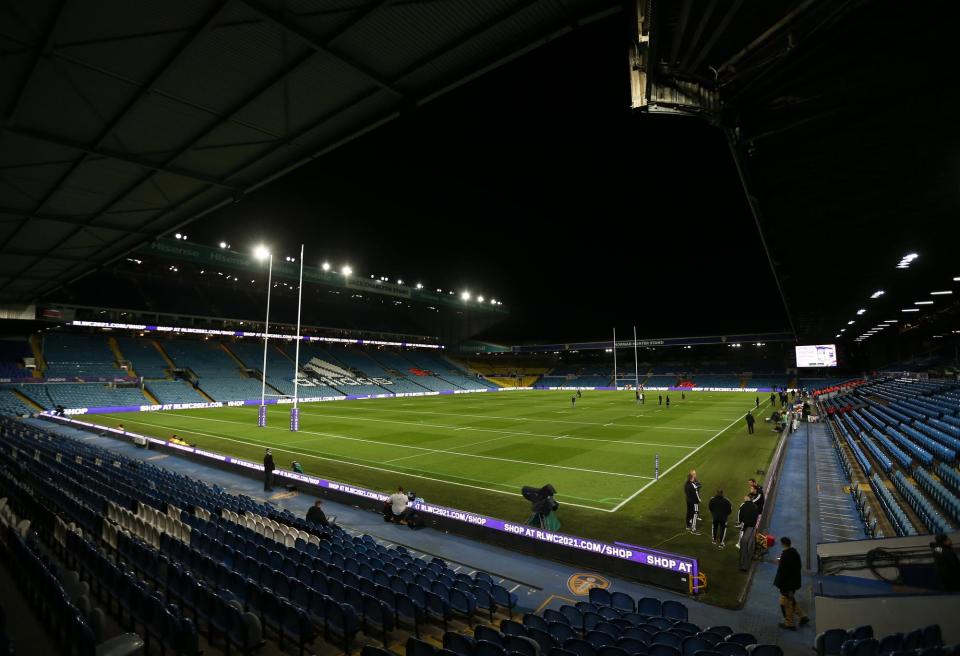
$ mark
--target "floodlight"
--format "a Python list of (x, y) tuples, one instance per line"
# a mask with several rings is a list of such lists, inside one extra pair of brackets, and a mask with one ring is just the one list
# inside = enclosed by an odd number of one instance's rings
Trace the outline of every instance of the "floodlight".
[(175, 238), (179, 240), (183, 238), (181, 234), (182, 233), (176, 233), (174, 236)]
[(461, 293), (461, 299), (464, 301), (469, 301), (471, 297), (470, 293), (467, 291), (465, 291)]
[(491, 304), (496, 305), (498, 304), (498, 301), (495, 299), (491, 299)]
[(859, 309), (856, 314), (859, 316), (864, 314), (866, 311), (866, 309)]
[(345, 276), (350, 276), (353, 272), (352, 268), (348, 265), (344, 265), (341, 270), (341, 273)]
[(856, 322), (852, 320), (847, 322), (847, 325), (851, 325), (855, 323)]
[(397, 284), (399, 285), (403, 285), (403, 283), (402, 279), (397, 279)]
[(912, 253), (907, 255), (903, 259), (907, 261), (912, 261), (917, 258), (918, 258), (918, 254), (916, 253)]
[(321, 266), (321, 267), (324, 272), (329, 271), (331, 267), (329, 263), (329, 262), (324, 261)]
[(898, 323), (898, 320), (884, 320), (884, 323), (890, 324), (894, 323)]
[(875, 292), (871, 295), (871, 299), (876, 299), (885, 294), (885, 290), (879, 290)]
[(920, 311), (919, 308), (906, 308), (901, 310), (903, 312), (918, 312)]
[(477, 298), (477, 302), (482, 303), (484, 302), (484, 297), (482, 296), (478, 296)]
[(270, 257), (270, 251), (266, 246), (261, 244), (255, 247), (253, 252), (256, 259), (261, 261), (266, 259)]
[(931, 292), (931, 295), (949, 295), (953, 294), (953, 292), (949, 290), (944, 290), (946, 291), (937, 291)]
[(933, 301), (918, 301), (913, 303), (915, 304), (913, 305), (929, 305), (933, 304)]
[(423, 287), (422, 283), (417, 283), (416, 285), (416, 289), (422, 289)]
[(221, 241), (218, 246), (222, 249), (226, 249), (228, 246), (226, 242), (225, 241)]

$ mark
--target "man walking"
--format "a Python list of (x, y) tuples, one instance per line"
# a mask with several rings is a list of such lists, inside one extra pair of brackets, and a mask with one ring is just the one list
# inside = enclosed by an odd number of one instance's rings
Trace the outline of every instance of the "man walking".
[(748, 412), (745, 417), (746, 422), (748, 430), (748, 434), (754, 434), (754, 430), (755, 418), (751, 412)]
[(800, 626), (809, 623), (809, 618), (802, 610), (796, 600), (795, 595), (802, 585), (801, 580), (802, 567), (800, 555), (791, 545), (790, 537), (782, 537), (780, 541), (783, 548), (774, 582), (774, 586), (780, 591), (779, 601), (784, 620), (779, 627), (790, 630), (796, 630), (793, 617), (798, 616)]
[(715, 495), (710, 501), (708, 506), (712, 516), (713, 521), (712, 532), (712, 543), (719, 548), (724, 548), (725, 544), (726, 525), (728, 518), (732, 511), (732, 507), (729, 500), (725, 498), (722, 489), (717, 489)]
[(264, 483), (264, 491), (273, 491), (272, 484), (273, 486), (273, 474), (275, 467), (271, 449), (266, 449), (263, 463), (265, 476)]
[(702, 485), (697, 478), (696, 470), (690, 470), (685, 487), (686, 507), (686, 520), (687, 530), (694, 535), (698, 534), (696, 524), (697, 524), (700, 500), (700, 496), (699, 491)]

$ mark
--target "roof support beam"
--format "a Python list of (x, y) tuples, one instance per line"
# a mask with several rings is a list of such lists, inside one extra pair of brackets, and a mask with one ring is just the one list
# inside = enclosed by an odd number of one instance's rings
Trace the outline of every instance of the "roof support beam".
[(217, 186), (228, 187), (215, 178), (198, 173), (170, 166), (159, 165), (139, 158), (133, 155), (108, 151), (95, 146), (90, 147), (61, 136), (53, 135), (23, 127), (7, 127), (0, 127), (0, 130), (39, 141), (80, 151), (85, 154), (127, 163), (157, 172), (162, 172)]
[(674, 32), (669, 61), (670, 66), (674, 66), (677, 60), (689, 19), (692, 3), (693, 0), (684, 0), (678, 25)]
[[(223, 115), (200, 131), (186, 146), (165, 160), (162, 166), (166, 166), (191, 149), (193, 145), (222, 124), (229, 121), (249, 104), (261, 96), (268, 90), (291, 74), (318, 52), (312, 50), (305, 55), (292, 62), (280, 73), (263, 86), (239, 101)], [(109, 212), (111, 208), (142, 184), (147, 183), (156, 172), (154, 169), (133, 183), (112, 198), (83, 224), (59, 241), (55, 248), (59, 247), (81, 230)], [(182, 52), (197, 36), (208, 28), (227, 0), (219, 0), (200, 25), (193, 30), (178, 51)], [(394, 0), (381, 0), (348, 24), (328, 41), (332, 42), (373, 13)], [(156, 82), (176, 59), (176, 55), (165, 63), (152, 78), (150, 83), (142, 88), (138, 98)], [(171, 208), (144, 224), (143, 228), (154, 225), (177, 208)], [(183, 203), (189, 202), (215, 185), (209, 185), (190, 195)], [(158, 236), (169, 228), (162, 228), (157, 230), (147, 230), (151, 236)], [(39, 257), (21, 270), (25, 273), (43, 257)], [(25, 221), (7, 238), (8, 243), (24, 225)], [(72, 168), (58, 182), (55, 189), (71, 174)], [(122, 116), (136, 102), (135, 98), (121, 113)], [(288, 144), (290, 140), (286, 139), (278, 142), (283, 145)], [(37, 206), (36, 211), (40, 210), (47, 199)], [(230, 187), (221, 182), (220, 187)], [(6, 286), (0, 284), (0, 291)], [(120, 117), (113, 124), (119, 123)], [(42, 288), (41, 293), (48, 291)]]
[[(89, 220), (95, 215), (89, 214), (63, 215), (37, 213), (32, 217), (38, 220), (48, 221), (65, 224), (93, 228), (101, 228), (107, 230), (112, 230), (134, 235), (150, 236), (150, 233), (139, 229), (121, 225), (101, 224), (90, 224)], [(23, 210), (14, 208), (0, 207), (0, 215), (7, 215), (18, 216), (22, 215)], [(167, 208), (155, 208), (147, 211), (162, 211)], [(6, 221), (0, 220), (0, 223), (8, 223), (13, 221)]]
[(3, 113), (3, 123), (8, 122), (13, 118), (29, 83), (37, 67), (45, 52), (51, 48), (55, 29), (66, 0), (58, 0), (47, 23), (42, 43), (34, 46), (30, 63), (18, 84), (17, 90), (12, 96)]
[[(63, 254), (61, 253), (55, 255), (22, 250), (23, 249), (16, 249), (6, 248), (3, 253), (15, 256), (34, 257), (41, 256), (61, 260), (73, 262), (89, 262), (89, 258)], [(20, 273), (15, 277), (22, 277)]]
[(744, 0), (735, 0), (726, 13), (719, 24), (713, 31), (710, 37), (701, 49), (687, 70), (688, 74), (696, 70), (712, 49), (719, 39), (721, 35), (725, 33), (727, 27), (735, 15), (742, 5)]
[[(293, 21), (276, 12), (258, 0), (239, 0), (245, 5), (288, 33), (296, 37), (317, 53), (337, 60), (355, 71), (381, 89), (386, 91), (401, 99), (405, 96), (388, 82), (380, 78), (376, 73), (338, 53), (332, 51), (328, 45), (337, 37), (328, 40), (326, 44), (322, 43), (305, 29)], [(347, 29), (357, 22), (355, 20)], [(342, 32), (336, 36), (341, 36)]]
[[(228, 0), (215, 0), (201, 21), (184, 37), (168, 59), (159, 65), (133, 98), (127, 102), (108, 124), (103, 129), (90, 148), (98, 148), (135, 106), (150, 93), (151, 88), (165, 75), (196, 38), (208, 30)], [(87, 153), (83, 152), (47, 192), (30, 213), (24, 215), (20, 224), (11, 232), (0, 246), (0, 252), (15, 238), (36, 213), (41, 211), (45, 205), (78, 168), (87, 157)], [(93, 222), (117, 202), (138, 186), (139, 182), (124, 190), (122, 195), (113, 200), (103, 210), (90, 218), (88, 224)], [(58, 248), (81, 230), (84, 226), (79, 226), (55, 244), (51, 250)], [(25, 272), (39, 260), (36, 260), (20, 272)], [(7, 285), (0, 285), (1, 290)]]
[(755, 225), (782, 302), (794, 339), (797, 339), (797, 331), (782, 282), (764, 233), (762, 222), (762, 216), (757, 197), (753, 193), (745, 164), (742, 162), (735, 135), (733, 130), (725, 127), (724, 131), (730, 152), (734, 162), (747, 202), (751, 210)]
[(679, 67), (682, 70), (687, 70), (687, 64), (693, 52), (694, 47), (698, 44), (717, 5), (717, 0), (711, 0), (709, 4), (702, 14), (699, 22), (692, 38), (680, 62)]

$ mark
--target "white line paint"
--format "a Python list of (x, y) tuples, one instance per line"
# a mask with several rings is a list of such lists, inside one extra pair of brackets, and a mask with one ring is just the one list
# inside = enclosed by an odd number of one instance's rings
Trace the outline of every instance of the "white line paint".
[[(464, 453), (457, 451), (377, 441), (331, 433), (301, 430), (300, 433), (315, 435), (320, 437), (372, 444), (394, 448), (405, 448), (426, 452), (447, 454), (473, 458), (528, 465), (597, 474), (652, 480), (652, 477), (633, 474), (606, 471), (527, 461), (475, 454)], [(232, 420), (216, 419), (181, 414), (177, 412), (169, 412), (168, 414), (187, 417), (194, 419), (214, 422), (247, 425), (246, 422), (240, 422)], [(267, 426), (266, 429), (290, 432), (286, 429)], [(511, 431), (510, 435), (517, 435)], [(286, 442), (280, 444), (286, 446)]]
[[(282, 448), (278, 445), (271, 443), (254, 442), (232, 438), (217, 434), (205, 433), (193, 430), (192, 433), (231, 442), (253, 446), (271, 448), (275, 451), (288, 453), (357, 467), (371, 470), (384, 472), (468, 488), (481, 490), (514, 497), (523, 497), (517, 493), (445, 479), (408, 471), (400, 471), (327, 456), (317, 453), (311, 453)], [(610, 512), (612, 510), (569, 501), (565, 501), (566, 505), (604, 512)], [(126, 423), (144, 425), (167, 429), (165, 425), (157, 424), (125, 418)], [(288, 430), (268, 426), (267, 429), (287, 431)], [(227, 423), (242, 423), (231, 421)]]
[[(664, 477), (674, 469), (701, 449), (710, 443), (737, 423), (743, 420), (743, 415), (722, 429), (705, 442), (682, 458), (677, 462), (668, 468), (661, 474), (661, 478)], [(616, 512), (656, 482), (656, 480), (652, 480), (641, 488), (632, 494), (626, 499), (615, 506), (610, 512)], [(768, 400), (761, 403), (760, 409), (770, 401)]]

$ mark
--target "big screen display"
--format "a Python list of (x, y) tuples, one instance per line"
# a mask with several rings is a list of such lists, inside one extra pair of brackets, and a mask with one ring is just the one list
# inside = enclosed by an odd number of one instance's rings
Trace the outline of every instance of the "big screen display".
[(809, 368), (818, 367), (833, 367), (837, 366), (836, 348), (835, 344), (822, 344), (820, 345), (804, 345), (795, 347), (797, 367), (805, 367)]

